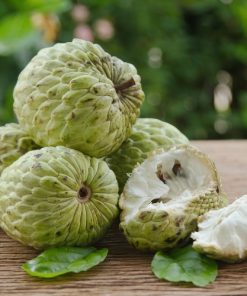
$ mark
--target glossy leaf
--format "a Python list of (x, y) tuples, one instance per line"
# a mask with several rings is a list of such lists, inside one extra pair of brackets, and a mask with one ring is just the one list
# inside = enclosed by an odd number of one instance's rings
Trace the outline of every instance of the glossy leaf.
[(179, 248), (174, 250), (167, 253), (161, 252), (157, 252), (154, 257), (151, 265), (153, 273), (160, 279), (164, 279), (173, 282), (190, 282), (197, 286), (205, 286), (214, 281), (217, 275), (217, 264), (214, 260), (207, 257), (197, 252), (190, 245), (183, 248)]
[(86, 271), (104, 261), (108, 253), (108, 249), (104, 248), (100, 249), (97, 249), (93, 247), (61, 247), (49, 249), (45, 251), (35, 258), (22, 265), (22, 268), (30, 275), (38, 277), (47, 278), (52, 278), (66, 273), (71, 272), (77, 273), (82, 271)]

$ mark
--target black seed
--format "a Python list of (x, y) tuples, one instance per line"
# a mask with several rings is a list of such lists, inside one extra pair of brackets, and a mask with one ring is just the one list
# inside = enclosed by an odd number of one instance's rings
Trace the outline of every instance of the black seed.
[(159, 171), (157, 172), (156, 173), (157, 177), (165, 184), (166, 184), (166, 179), (165, 179), (163, 174)]
[(153, 203), (157, 203), (161, 201), (161, 199), (159, 198), (155, 198), (157, 199), (153, 199), (151, 202), (153, 205)]
[(176, 176), (181, 174), (181, 169), (182, 171), (181, 164), (178, 160), (175, 160), (174, 166), (173, 166), (172, 170), (173, 172)]

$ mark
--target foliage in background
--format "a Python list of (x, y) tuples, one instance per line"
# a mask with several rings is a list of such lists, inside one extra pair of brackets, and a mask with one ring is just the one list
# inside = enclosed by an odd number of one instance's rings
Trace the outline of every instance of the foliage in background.
[(142, 110), (142, 117), (155, 117), (169, 122), (175, 125), (180, 129), (190, 138), (244, 138), (247, 134), (247, 91), (246, 87), (247, 73), (247, 47), (246, 43), (247, 35), (247, 0), (241, 0), (180, 0), (175, 1), (151, 0), (100, 0), (71, 1), (67, 0), (7, 0), (0, 3), (0, 125), (14, 120), (12, 92), (19, 72), (39, 49), (59, 41), (63, 42), (70, 41), (73, 37), (77, 37), (97, 42), (112, 54), (134, 64), (142, 77), (143, 87), (146, 94), (146, 100)]

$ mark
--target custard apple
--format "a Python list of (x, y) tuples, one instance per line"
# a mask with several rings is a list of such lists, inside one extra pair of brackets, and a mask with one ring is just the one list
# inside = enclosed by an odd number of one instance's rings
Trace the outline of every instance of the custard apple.
[(21, 126), (31, 135), (35, 142), (42, 146), (55, 146), (60, 145), (75, 149), (91, 156), (100, 157), (106, 156), (119, 148), (122, 143), (130, 134), (131, 128), (139, 114), (141, 105), (144, 99), (144, 94), (141, 87), (140, 78), (134, 66), (106, 53), (99, 45), (86, 41), (75, 39), (71, 42), (57, 44), (49, 48), (41, 49), (20, 74), (14, 90), (14, 109)]
[(168, 123), (161, 121), (157, 119), (149, 118), (139, 118), (133, 127), (131, 136), (127, 139), (117, 151), (111, 155), (106, 159), (111, 169), (115, 172), (117, 179), (119, 183), (120, 191), (121, 192), (127, 180), (129, 175), (137, 164), (142, 162), (146, 159), (150, 152), (158, 148), (162, 148), (166, 150), (174, 145), (182, 144), (186, 144), (190, 141), (175, 127)]
[(226, 207), (218, 210), (213, 210), (200, 217), (198, 226), (199, 228), (198, 232), (194, 232), (191, 236), (194, 240), (193, 247), (199, 252), (205, 253), (210, 257), (228, 262), (236, 262), (241, 261), (247, 258), (247, 237), (246, 233), (247, 225), (247, 195), (244, 195)]
[(33, 140), (21, 129), (19, 124), (14, 123), (10, 123), (0, 127), (0, 175), (5, 168), (11, 164), (22, 155), (31, 150), (37, 149), (40, 147), (35, 144)]
[(0, 206), (1, 228), (11, 237), (26, 245), (41, 249), (57, 246), (80, 246), (89, 245), (101, 238), (112, 223), (114, 218), (118, 215), (118, 184), (114, 174), (103, 160), (92, 158), (72, 149), (59, 146), (57, 147), (46, 147), (39, 150), (28, 152), (3, 171), (0, 180)]
[(226, 197), (222, 190), (219, 178), (214, 164), (207, 156), (196, 148), (188, 145), (180, 145), (174, 147), (167, 151), (160, 150), (155, 152), (141, 164), (135, 168), (125, 186), (122, 194), (120, 198), (120, 207), (122, 210), (120, 228), (122, 228), (129, 242), (137, 248), (143, 250), (164, 250), (175, 247), (189, 237), (190, 233), (196, 229), (198, 217), (211, 209), (223, 207), (227, 201)]

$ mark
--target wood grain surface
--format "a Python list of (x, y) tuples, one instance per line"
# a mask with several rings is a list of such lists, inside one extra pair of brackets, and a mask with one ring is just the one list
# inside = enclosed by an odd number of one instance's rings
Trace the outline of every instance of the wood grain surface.
[[(98, 246), (104, 246), (109, 248), (109, 255), (105, 262), (86, 273), (72, 274), (62, 276), (55, 279), (45, 280), (29, 277), (21, 268), (21, 264), (35, 256), (38, 252), (30, 248), (23, 246), (7, 237), (1, 230), (0, 233), (0, 295), (18, 295), (22, 296), (36, 295), (57, 295), (61, 296), (70, 295), (103, 295), (107, 296), (120, 295), (147, 295), (151, 296), (164, 295), (189, 295), (187, 296), (200, 295), (247, 295), (247, 263), (235, 264), (234, 265), (220, 264), (219, 271), (219, 275), (215, 283), (205, 288), (199, 288), (186, 285), (177, 285), (156, 279), (152, 274), (150, 267), (152, 255), (141, 253), (129, 246), (122, 234), (119, 232), (116, 224)], [(222, 179), (223, 187), (228, 194), (231, 201), (235, 200), (239, 196), (247, 193), (247, 141), (198, 141), (193, 143), (210, 156), (215, 161)]]

